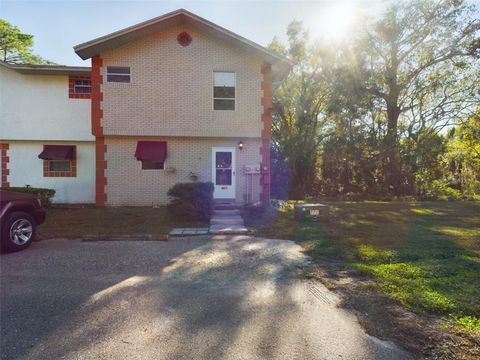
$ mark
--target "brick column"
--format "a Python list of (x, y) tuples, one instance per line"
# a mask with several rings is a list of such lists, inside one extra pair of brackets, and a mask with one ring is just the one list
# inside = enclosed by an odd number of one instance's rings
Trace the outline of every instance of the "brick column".
[(103, 112), (101, 104), (103, 100), (102, 86), (103, 82), (102, 72), (103, 60), (98, 56), (94, 56), (92, 59), (92, 69), (91, 82), (92, 86), (91, 99), (91, 112), (92, 133), (95, 137), (96, 170), (95, 175), (95, 197), (96, 205), (101, 206), (105, 205), (107, 199), (106, 188), (107, 180), (105, 175), (106, 163), (105, 156), (107, 149), (105, 144), (105, 140), (103, 136), (103, 128), (101, 123), (103, 116)]
[(8, 188), (10, 185), (8, 179), (8, 175), (10, 174), (10, 170), (8, 169), (9, 157), (8, 155), (9, 145), (8, 143), (1, 143), (0, 145), (1, 157), (1, 187)]
[(271, 64), (267, 63), (263, 63), (261, 70), (263, 76), (263, 80), (261, 84), (263, 95), (261, 102), (263, 107), (262, 120), (263, 124), (262, 137), (262, 144), (260, 149), (261, 161), (261, 172), (260, 183), (262, 190), (260, 198), (263, 204), (268, 205), (270, 201), (270, 145), (272, 121), (271, 111), (272, 107), (272, 75)]

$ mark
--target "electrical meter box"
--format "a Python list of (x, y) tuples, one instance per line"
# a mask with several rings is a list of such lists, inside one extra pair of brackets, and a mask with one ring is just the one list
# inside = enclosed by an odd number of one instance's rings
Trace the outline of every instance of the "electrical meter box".
[(252, 165), (244, 165), (244, 174), (260, 174), (260, 164), (254, 164)]
[(294, 208), (295, 212), (295, 218), (302, 220), (310, 220), (317, 221), (320, 216), (325, 217), (328, 213), (328, 206), (324, 204), (308, 204), (305, 203), (301, 204), (295, 204)]

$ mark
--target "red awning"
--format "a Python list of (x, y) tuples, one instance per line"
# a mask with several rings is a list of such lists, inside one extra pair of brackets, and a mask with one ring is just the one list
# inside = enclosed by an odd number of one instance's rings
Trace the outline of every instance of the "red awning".
[(74, 158), (74, 146), (68, 145), (45, 145), (43, 151), (37, 156), (41, 159), (48, 160), (70, 160)]
[(159, 141), (139, 141), (136, 148), (135, 157), (140, 161), (164, 162), (166, 158), (167, 152), (167, 143)]

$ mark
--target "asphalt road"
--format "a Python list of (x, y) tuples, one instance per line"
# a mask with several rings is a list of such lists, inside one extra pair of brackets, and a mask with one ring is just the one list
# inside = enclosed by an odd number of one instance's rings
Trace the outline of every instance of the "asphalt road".
[(308, 264), (308, 260), (300, 251), (299, 246), (292, 242), (243, 237), (218, 237), (213, 240), (206, 238), (177, 239), (167, 242), (84, 242), (77, 240), (52, 240), (35, 243), (27, 251), (0, 256), (1, 359), (249, 359), (410, 359), (410, 355), (393, 345), (367, 335), (352, 314), (338, 307), (339, 299), (319, 283), (314, 283), (298, 276), (299, 270)]

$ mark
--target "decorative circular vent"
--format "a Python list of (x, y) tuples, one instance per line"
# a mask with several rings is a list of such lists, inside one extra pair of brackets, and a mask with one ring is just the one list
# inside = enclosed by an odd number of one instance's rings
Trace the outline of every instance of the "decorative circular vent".
[(192, 37), (186, 32), (181, 32), (177, 37), (177, 41), (180, 45), (185, 47), (189, 45), (192, 41)]

